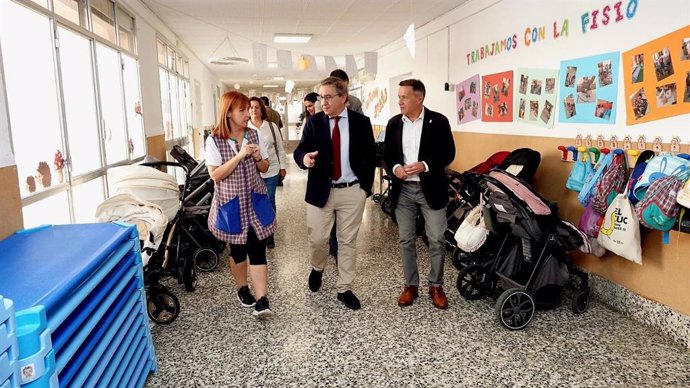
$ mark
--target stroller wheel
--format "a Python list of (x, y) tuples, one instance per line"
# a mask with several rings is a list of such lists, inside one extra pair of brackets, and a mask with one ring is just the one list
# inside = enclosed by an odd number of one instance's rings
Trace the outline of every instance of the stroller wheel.
[(197, 250), (194, 254), (194, 260), (196, 264), (196, 269), (202, 272), (209, 272), (214, 270), (217, 268), (219, 261), (218, 254), (214, 250), (207, 248), (202, 248)]
[(571, 306), (572, 310), (575, 314), (582, 314), (588, 310), (589, 304), (589, 290), (578, 290), (574, 296), (571, 302)]
[(536, 306), (533, 297), (526, 290), (519, 288), (512, 288), (503, 292), (498, 299), (495, 306), (495, 312), (500, 322), (507, 328), (511, 330), (519, 330), (524, 328), (530, 323), (534, 316)]
[(147, 304), (147, 312), (150, 319), (156, 323), (166, 325), (171, 323), (178, 317), (180, 310), (180, 303), (176, 296), (166, 289), (158, 289), (154, 291), (151, 289)]
[(461, 296), (462, 296), (467, 300), (477, 300), (485, 296), (490, 286), (489, 284), (490, 278), (489, 272), (484, 266), (478, 265), (470, 265), (461, 270), (458, 275), (457, 282), (457, 288)]
[(373, 193), (372, 199), (374, 203), (379, 203), (381, 201), (382, 197), (382, 195), (378, 193), (374, 194)]
[(380, 202), (380, 203), (382, 210), (385, 214), (390, 216), (393, 212), (392, 207), (392, 200), (387, 196), (383, 198), (382, 198)]
[(185, 287), (186, 291), (193, 292), (196, 288), (197, 278), (196, 271), (196, 267), (194, 257), (188, 256), (184, 258), (183, 270), (182, 275), (182, 281)]

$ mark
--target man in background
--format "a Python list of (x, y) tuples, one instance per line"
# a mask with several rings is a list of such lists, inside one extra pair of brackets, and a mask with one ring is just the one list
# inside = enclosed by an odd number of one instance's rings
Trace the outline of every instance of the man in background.
[[(280, 113), (274, 109), (270, 106), (270, 101), (267, 96), (262, 96), (261, 98), (267, 110), (268, 116), (268, 121), (275, 123), (278, 127), (282, 129), (283, 125)], [(282, 140), (282, 132), (281, 134), (281, 142)]]
[[(361, 100), (352, 94), (348, 94), (347, 105), (348, 109), (355, 111), (359, 113), (363, 114)], [(331, 77), (335, 77), (345, 82), (346, 86), (349, 91), (349, 78), (346, 72), (340, 69), (335, 69), (330, 74)]]

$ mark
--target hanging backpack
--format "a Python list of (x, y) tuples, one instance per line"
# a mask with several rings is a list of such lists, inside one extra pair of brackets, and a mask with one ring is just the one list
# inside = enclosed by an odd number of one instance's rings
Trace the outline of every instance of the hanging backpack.
[(626, 181), (627, 165), (625, 161), (625, 156), (622, 152), (614, 156), (612, 164), (607, 168), (595, 190), (592, 200), (592, 205), (595, 211), (601, 214), (605, 214), (609, 205), (617, 195), (623, 192), (625, 188)]
[(677, 203), (677, 198), (678, 194), (690, 175), (690, 170), (686, 169), (671, 175), (662, 177), (653, 181), (647, 190), (644, 198), (637, 203), (635, 210), (641, 224), (651, 229), (660, 230), (666, 232), (672, 229), (676, 221), (679, 211), (679, 206)]
[(645, 196), (647, 191), (654, 180), (667, 176), (682, 172), (690, 168), (690, 162), (682, 157), (666, 154), (654, 157), (648, 162), (644, 172), (636, 183), (633, 189), (633, 194), (638, 200), (642, 200)]
[(589, 174), (586, 178), (583, 186), (579, 193), (578, 198), (579, 203), (583, 206), (587, 206), (590, 201), (594, 191), (604, 172), (613, 159), (613, 154), (609, 153), (604, 157), (599, 159), (599, 161), (594, 167), (593, 172)]
[(594, 171), (592, 166), (591, 159), (589, 152), (585, 151), (584, 158), (578, 158), (573, 167), (567, 179), (566, 184), (566, 188), (578, 192), (580, 192), (584, 185), (586, 178)]
[(632, 204), (635, 205), (639, 200), (635, 197), (633, 189), (639, 180), (646, 169), (648, 161), (655, 156), (654, 151), (650, 150), (644, 150), (638, 157), (636, 161), (635, 166), (632, 172), (628, 181), (627, 188), (629, 194), (628, 197)]

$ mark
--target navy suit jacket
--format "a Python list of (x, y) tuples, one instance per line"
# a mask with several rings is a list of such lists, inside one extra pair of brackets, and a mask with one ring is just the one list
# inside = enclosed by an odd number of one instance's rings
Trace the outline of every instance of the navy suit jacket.
[[(419, 174), (421, 185), (426, 201), (431, 208), (437, 210), (445, 207), (448, 202), (448, 180), (444, 169), (455, 159), (455, 146), (448, 119), (444, 115), (425, 108), (418, 158), (419, 162), (426, 162), (429, 168), (429, 172), (423, 172)], [(384, 154), (384, 160), (387, 167), (391, 169), (390, 174), (393, 178), (392, 182), (391, 197), (393, 208), (396, 206), (402, 184), (402, 181), (393, 174), (392, 169), (396, 164), (405, 165), (404, 161), (402, 139), (403, 127), (402, 114), (398, 114), (389, 120), (386, 128)]]
[[(305, 124), (300, 142), (293, 154), (295, 161), (300, 168), (306, 169), (303, 163), (304, 155), (310, 152), (319, 151), (313, 167), (308, 169), (308, 177), (305, 201), (310, 204), (321, 208), (327, 203), (331, 188), (331, 178), (333, 167), (333, 157), (329, 119), (322, 111), (308, 118)], [(357, 177), (361, 189), (365, 191), (367, 196), (371, 196), (375, 167), (375, 146), (372, 126), (368, 117), (348, 109), (349, 145), (349, 161), (352, 170)]]

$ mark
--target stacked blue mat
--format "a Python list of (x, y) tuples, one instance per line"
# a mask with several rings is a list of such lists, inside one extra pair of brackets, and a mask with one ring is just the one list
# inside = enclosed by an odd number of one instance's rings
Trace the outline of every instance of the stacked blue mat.
[[(23, 388), (44, 387), (91, 387), (102, 386), (125, 387), (143, 387), (148, 375), (157, 368), (151, 335), (148, 324), (141, 258), (136, 227), (113, 223), (48, 226), (18, 232), (0, 242), (0, 294), (13, 301), (16, 314), (16, 346), (18, 353), (15, 378)], [(5, 388), (1, 379), (5, 373), (0, 373), (0, 388)], [(18, 386), (10, 380), (8, 387)]]
[(0, 296), (0, 388), (6, 388), (15, 387), (19, 385), (17, 363), (18, 353), (16, 335), (16, 330), (15, 315), (13, 303), (10, 299), (6, 299)]

